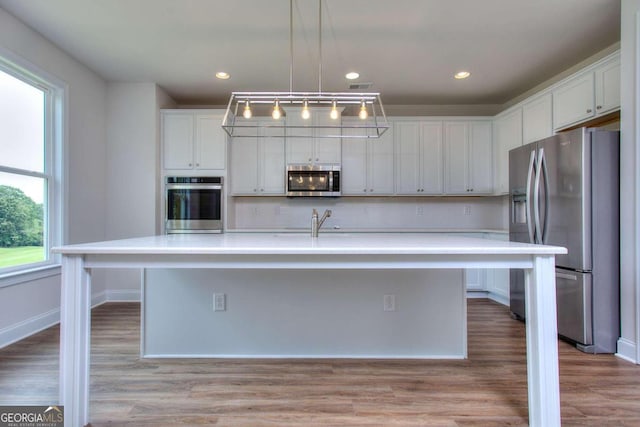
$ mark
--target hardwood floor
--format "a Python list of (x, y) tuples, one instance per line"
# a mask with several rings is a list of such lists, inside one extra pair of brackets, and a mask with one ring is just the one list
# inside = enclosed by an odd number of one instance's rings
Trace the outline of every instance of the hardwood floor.
[[(524, 324), (510, 318), (506, 307), (487, 300), (469, 300), (469, 359), (461, 361), (351, 360), (293, 360), (139, 359), (139, 305), (134, 303), (109, 303), (93, 310), (91, 400), (92, 426), (156, 426), (189, 425), (245, 426), (527, 426), (527, 399)], [(583, 354), (565, 342), (559, 342), (562, 418), (563, 426), (640, 426), (640, 367), (610, 355)], [(48, 404), (57, 402), (59, 329), (55, 327), (0, 350), (0, 404)]]

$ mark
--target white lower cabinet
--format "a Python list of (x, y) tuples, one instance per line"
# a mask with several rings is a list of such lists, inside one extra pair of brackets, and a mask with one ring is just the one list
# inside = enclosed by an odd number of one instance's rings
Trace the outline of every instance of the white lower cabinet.
[[(494, 300), (506, 305), (509, 305), (510, 278), (509, 269), (488, 269), (486, 272), (486, 289), (489, 293), (489, 296)], [(508, 241), (509, 237), (508, 233), (485, 233), (484, 238), (495, 240)]]
[[(231, 142), (231, 195), (269, 196), (285, 194), (284, 139), (275, 137), (259, 137), (256, 133), (256, 137), (250, 137), (234, 138)], [(263, 132), (269, 132), (267, 127)]]
[[(464, 275), (467, 292), (478, 295), (486, 296), (493, 300), (506, 305), (509, 304), (509, 269), (466, 269)], [(505, 241), (509, 238), (507, 233), (498, 233), (481, 232), (477, 233), (456, 233), (455, 236), (463, 236)]]

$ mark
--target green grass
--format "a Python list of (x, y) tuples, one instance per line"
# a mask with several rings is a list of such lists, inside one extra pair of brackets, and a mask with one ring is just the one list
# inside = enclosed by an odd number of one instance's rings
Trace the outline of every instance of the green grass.
[(25, 247), (0, 248), (0, 268), (40, 262), (45, 260), (43, 247), (38, 247), (28, 246)]

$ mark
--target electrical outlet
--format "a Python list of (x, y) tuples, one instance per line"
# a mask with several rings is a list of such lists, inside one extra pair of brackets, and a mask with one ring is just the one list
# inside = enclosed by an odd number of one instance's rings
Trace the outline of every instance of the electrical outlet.
[(423, 216), (424, 214), (424, 210), (423, 206), (417, 206), (416, 209), (416, 215), (419, 216)]
[(226, 294), (222, 293), (214, 293), (213, 296), (213, 310), (216, 311), (226, 311)]
[(383, 311), (395, 311), (396, 309), (396, 296), (392, 294), (388, 295), (384, 295), (383, 300)]
[(471, 206), (469, 205), (465, 205), (464, 208), (464, 215), (468, 216), (471, 215)]

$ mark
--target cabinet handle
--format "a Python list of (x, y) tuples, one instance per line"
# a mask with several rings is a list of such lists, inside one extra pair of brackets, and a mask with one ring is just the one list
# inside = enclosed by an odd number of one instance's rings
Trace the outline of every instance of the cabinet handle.
[(254, 187), (253, 192), (257, 192), (257, 189), (255, 188)]
[(189, 163), (188, 166), (191, 167), (192, 167), (192, 163)]
[(366, 192), (367, 191), (366, 187), (364, 190), (363, 188), (363, 192)]
[(371, 189), (368, 191), (372, 192), (375, 190)]
[(308, 158), (308, 161), (311, 162), (312, 160), (312, 158)]
[(602, 109), (602, 107), (603, 106), (599, 105), (595, 108), (599, 110), (600, 109)]
[(586, 111), (587, 113), (591, 113), (592, 111), (592, 109), (587, 109)]
[(318, 162), (319, 160), (319, 158), (316, 158), (315, 161)]
[(260, 191), (263, 192), (264, 190), (265, 189), (261, 188)]
[(201, 165), (198, 163), (196, 163), (196, 167), (199, 167)]

